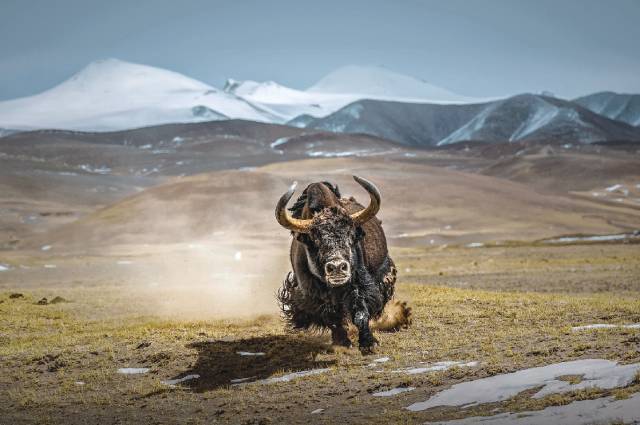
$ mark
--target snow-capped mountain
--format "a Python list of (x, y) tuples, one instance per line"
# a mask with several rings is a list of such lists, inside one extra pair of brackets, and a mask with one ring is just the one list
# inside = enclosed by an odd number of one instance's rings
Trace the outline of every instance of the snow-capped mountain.
[(480, 99), (463, 96), (410, 76), (404, 75), (379, 67), (368, 67), (351, 65), (337, 69), (323, 78), (306, 91), (313, 93), (352, 93), (363, 98), (393, 100), (410, 99), (424, 103), (461, 103), (478, 102)]
[[(305, 91), (292, 89), (278, 84), (272, 81), (266, 82), (228, 80), (224, 88), (225, 92), (236, 95), (287, 121), (303, 116), (320, 118), (328, 115), (355, 101), (363, 99), (372, 99), (418, 103), (461, 103), (478, 102), (479, 99), (461, 96), (412, 77), (399, 74), (379, 67), (345, 66), (329, 74)], [(292, 123), (297, 124), (298, 119)]]
[(574, 101), (584, 107), (594, 112), (616, 120), (622, 121), (635, 126), (640, 126), (640, 95), (634, 94), (620, 94), (612, 92), (601, 92), (575, 99)]
[(411, 146), (441, 146), (463, 141), (498, 142), (534, 140), (544, 140), (569, 143), (589, 143), (613, 141), (640, 141), (640, 130), (623, 122), (615, 121), (592, 112), (572, 102), (539, 95), (525, 94), (487, 103), (458, 105), (424, 104), (370, 100), (357, 101), (326, 117), (308, 121), (304, 127), (339, 132), (371, 134)]
[(64, 82), (53, 88), (37, 95), (8, 101), (0, 102), (0, 127), (19, 129), (53, 128), (92, 131), (104, 131), (124, 129), (175, 122), (191, 122), (232, 118), (271, 122), (279, 119), (241, 98), (175, 72), (113, 59), (95, 61)]
[(111, 59), (93, 62), (68, 80), (49, 90), (33, 96), (0, 102), (0, 127), (22, 130), (50, 128), (91, 131), (111, 131), (169, 123), (230, 119), (242, 119), (263, 122), (284, 123), (302, 115), (316, 118), (326, 116), (359, 99), (368, 98), (414, 102), (462, 102), (470, 100), (419, 80), (379, 68), (353, 66), (342, 68), (328, 75), (307, 91), (292, 89), (273, 82), (237, 81), (230, 79), (222, 90), (172, 71)]
[(325, 116), (358, 99), (362, 96), (347, 93), (337, 94), (311, 93), (286, 87), (271, 81), (261, 83), (249, 80), (245, 81), (238, 81), (230, 79), (225, 83), (224, 91), (237, 96), (278, 117), (283, 123), (301, 115), (309, 115), (315, 117)]

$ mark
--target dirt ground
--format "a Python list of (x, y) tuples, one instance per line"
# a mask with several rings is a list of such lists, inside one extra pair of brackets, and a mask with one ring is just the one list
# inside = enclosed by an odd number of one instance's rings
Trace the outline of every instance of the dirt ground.
[[(399, 271), (398, 296), (413, 307), (413, 325), (407, 330), (376, 335), (381, 343), (375, 354), (363, 357), (357, 349), (332, 349), (328, 335), (288, 332), (279, 318), (273, 293), (288, 268), (279, 241), (269, 255), (253, 251), (248, 247), (211, 250), (208, 246), (148, 246), (144, 249), (118, 250), (89, 255), (16, 251), (4, 253), (2, 262), (11, 269), (0, 273), (0, 424), (33, 423), (229, 423), (248, 424), (289, 423), (416, 423), (511, 411), (534, 410), (612, 394), (621, 399), (640, 391), (640, 379), (625, 388), (614, 390), (583, 390), (535, 399), (527, 392), (507, 401), (465, 409), (439, 408), (413, 413), (404, 407), (423, 400), (456, 383), (556, 362), (589, 358), (610, 359), (625, 363), (640, 362), (640, 329), (616, 328), (574, 332), (570, 327), (598, 323), (627, 324), (640, 322), (640, 246), (631, 243), (567, 245), (522, 244), (512, 246), (468, 248), (392, 248)], [(442, 361), (479, 362), (473, 366), (409, 375), (402, 370)], [(260, 380), (313, 369), (316, 373), (286, 382), (265, 382)], [(375, 392), (410, 386), (416, 389), (390, 397), (374, 397)], [(149, 368), (145, 374), (120, 374), (118, 368)], [(200, 376), (172, 386), (162, 382), (191, 375)], [(247, 301), (252, 304), (238, 317), (233, 310)], [(183, 266), (169, 274), (167, 259)], [(245, 379), (240, 385), (232, 385), (232, 380)], [(239, 355), (240, 351), (264, 355)]]

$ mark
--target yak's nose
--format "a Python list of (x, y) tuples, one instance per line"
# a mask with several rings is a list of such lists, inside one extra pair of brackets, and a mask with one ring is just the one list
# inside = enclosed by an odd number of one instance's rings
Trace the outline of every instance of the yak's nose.
[(325, 271), (326, 275), (341, 274), (347, 274), (349, 271), (349, 264), (347, 261), (341, 259), (329, 261), (325, 265)]

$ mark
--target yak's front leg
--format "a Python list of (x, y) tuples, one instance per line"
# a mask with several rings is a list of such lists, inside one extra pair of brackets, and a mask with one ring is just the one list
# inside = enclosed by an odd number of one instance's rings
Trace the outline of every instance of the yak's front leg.
[(369, 326), (370, 314), (366, 305), (364, 298), (359, 295), (356, 288), (354, 295), (351, 313), (352, 313), (352, 322), (357, 327), (359, 334), (359, 348), (362, 354), (372, 354), (374, 346), (377, 342), (373, 335)]
[(330, 326), (332, 339), (332, 345), (336, 346), (340, 346), (350, 348), (352, 344), (348, 336), (347, 330), (345, 328), (343, 322), (335, 325)]

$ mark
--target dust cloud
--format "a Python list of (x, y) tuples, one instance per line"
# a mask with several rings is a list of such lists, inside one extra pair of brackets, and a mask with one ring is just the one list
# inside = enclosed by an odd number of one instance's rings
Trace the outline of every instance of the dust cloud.
[(130, 309), (155, 316), (168, 318), (211, 319), (239, 318), (279, 313), (274, 293), (282, 282), (289, 268), (286, 241), (278, 247), (273, 243), (252, 240), (219, 232), (210, 239), (179, 243), (119, 247), (118, 255), (110, 254), (109, 258), (113, 259), (112, 276), (123, 283), (119, 290), (132, 299)]

